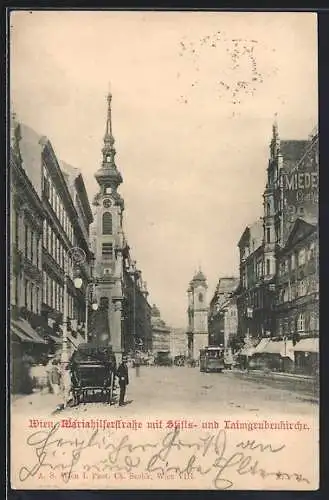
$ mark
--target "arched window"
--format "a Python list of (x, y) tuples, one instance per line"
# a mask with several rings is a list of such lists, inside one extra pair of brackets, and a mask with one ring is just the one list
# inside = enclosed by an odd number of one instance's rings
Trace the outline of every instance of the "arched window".
[(297, 322), (297, 331), (300, 332), (304, 332), (305, 328), (305, 317), (303, 313), (301, 313), (298, 315)]
[(112, 233), (112, 216), (110, 212), (106, 212), (103, 214), (102, 221), (102, 231), (103, 235), (111, 235)]
[(199, 302), (203, 302), (203, 295), (200, 291), (198, 298), (199, 298)]

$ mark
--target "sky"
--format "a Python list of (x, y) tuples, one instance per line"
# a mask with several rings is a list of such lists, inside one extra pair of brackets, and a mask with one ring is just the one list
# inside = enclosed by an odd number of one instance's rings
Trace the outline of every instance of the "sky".
[(10, 99), (19, 120), (50, 139), (58, 158), (82, 170), (90, 202), (97, 190), (94, 174), (101, 164), (101, 150), (106, 118), (106, 95), (110, 87), (112, 94), (112, 112), (117, 166), (124, 179), (119, 191), (125, 199), (125, 230), (133, 256), (148, 286), (150, 303), (158, 305), (163, 319), (172, 326), (185, 328), (187, 321), (187, 286), (200, 265), (208, 280), (208, 300), (221, 276), (238, 276), (239, 260), (237, 243), (245, 227), (262, 215), (262, 194), (264, 189), (273, 121), (276, 115), (281, 139), (306, 139), (317, 123), (317, 34), (316, 13), (149, 12), (17, 11), (10, 15)]

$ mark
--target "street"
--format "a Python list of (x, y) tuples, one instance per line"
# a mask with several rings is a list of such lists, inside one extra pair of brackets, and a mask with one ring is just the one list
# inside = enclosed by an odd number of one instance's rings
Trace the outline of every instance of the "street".
[[(242, 378), (229, 371), (222, 373), (200, 373), (199, 368), (179, 367), (155, 367), (141, 366), (140, 371), (140, 376), (136, 378), (136, 371), (133, 367), (129, 371), (130, 383), (127, 390), (125, 407), (109, 406), (99, 402), (91, 402), (57, 412), (58, 414), (80, 416), (113, 414), (117, 417), (131, 417), (143, 414), (149, 415), (166, 412), (178, 414), (188, 417), (201, 413), (225, 417), (234, 414), (248, 414), (252, 417), (256, 418), (280, 412), (289, 417), (295, 415), (309, 417), (316, 416), (318, 405), (312, 403), (307, 395), (283, 388), (281, 384), (272, 381), (271, 384)], [(21, 415), (51, 414), (61, 402), (59, 397), (51, 394), (35, 393), (31, 395), (17, 397), (12, 402), (12, 416)]]

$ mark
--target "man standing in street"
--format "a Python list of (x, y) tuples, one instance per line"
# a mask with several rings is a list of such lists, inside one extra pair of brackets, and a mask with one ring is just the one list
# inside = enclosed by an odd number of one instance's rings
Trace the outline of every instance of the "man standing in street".
[(126, 387), (129, 383), (127, 360), (124, 356), (122, 360), (122, 361), (118, 368), (117, 372), (117, 376), (119, 380), (120, 393), (119, 400), (119, 406), (123, 406), (124, 404), (124, 400), (126, 391)]

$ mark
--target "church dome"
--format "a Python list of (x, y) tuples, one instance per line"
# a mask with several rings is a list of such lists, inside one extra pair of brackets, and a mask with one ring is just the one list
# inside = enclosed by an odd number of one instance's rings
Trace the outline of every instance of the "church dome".
[(191, 282), (191, 283), (202, 282), (206, 282), (206, 278), (202, 271), (200, 269), (194, 276)]

